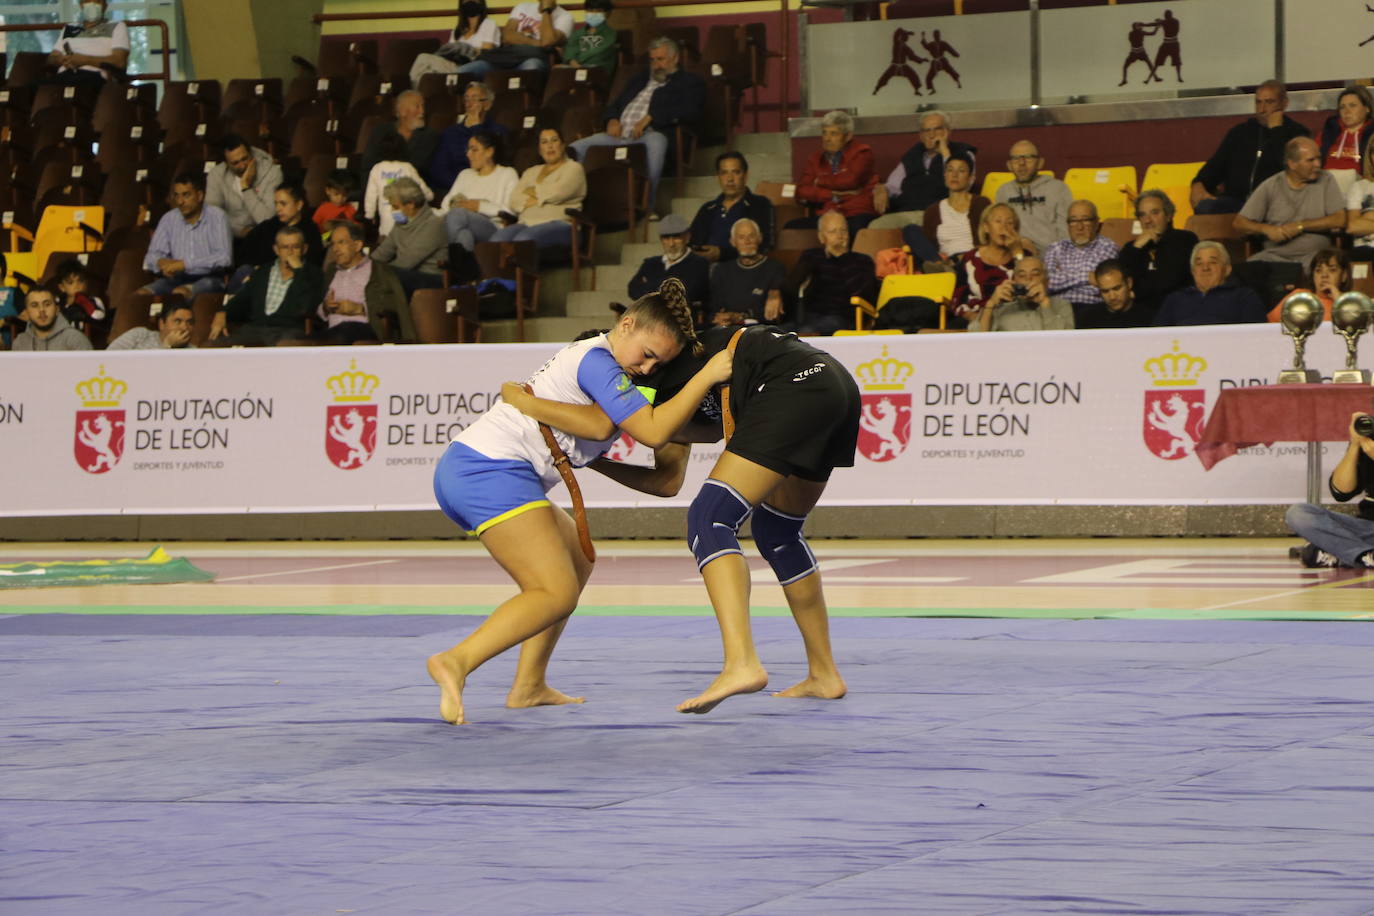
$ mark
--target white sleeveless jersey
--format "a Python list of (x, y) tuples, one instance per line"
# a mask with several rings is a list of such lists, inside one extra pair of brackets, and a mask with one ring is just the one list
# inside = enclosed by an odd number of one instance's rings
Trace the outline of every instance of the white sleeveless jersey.
[[(609, 350), (606, 334), (569, 344), (561, 350), (528, 379), (536, 397), (572, 404), (600, 406), (617, 426), (626, 418), (649, 403), (617, 363)], [(547, 491), (559, 482), (560, 478), (536, 421), (500, 400), (454, 440), (492, 459), (526, 461), (537, 471)], [(618, 430), (606, 440), (582, 439), (553, 428), (554, 436), (575, 467), (585, 466), (606, 452), (619, 434)]]

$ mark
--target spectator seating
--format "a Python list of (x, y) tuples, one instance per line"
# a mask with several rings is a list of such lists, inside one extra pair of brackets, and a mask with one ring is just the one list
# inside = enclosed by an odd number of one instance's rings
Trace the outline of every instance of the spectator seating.
[(1173, 225), (1177, 228), (1184, 228), (1193, 212), (1190, 194), (1193, 180), (1205, 162), (1188, 163), (1152, 164), (1146, 170), (1141, 189), (1161, 189), (1174, 204), (1176, 209)]
[(1095, 204), (1100, 218), (1107, 218), (1133, 216), (1132, 204), (1137, 193), (1137, 178), (1135, 168), (1131, 166), (1072, 168), (1065, 171), (1064, 180), (1075, 199), (1089, 200)]

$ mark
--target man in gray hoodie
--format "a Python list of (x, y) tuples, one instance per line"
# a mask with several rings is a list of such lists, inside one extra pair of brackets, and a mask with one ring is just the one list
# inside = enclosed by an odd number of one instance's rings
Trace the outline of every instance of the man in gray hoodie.
[(1068, 238), (1067, 227), (1068, 210), (1073, 198), (1069, 189), (1065, 183), (1051, 176), (1038, 174), (1045, 163), (1035, 144), (1026, 139), (1013, 144), (1009, 154), (1008, 167), (1015, 179), (1000, 187), (996, 194), (996, 202), (1010, 205), (1019, 218), (1021, 237), (1033, 241), (1041, 258), (1054, 242)]
[(77, 330), (62, 316), (54, 295), (49, 289), (35, 286), (27, 293), (25, 310), (23, 316), (28, 324), (25, 331), (15, 337), (12, 347), (13, 351), (66, 351), (91, 350), (92, 346), (86, 335)]

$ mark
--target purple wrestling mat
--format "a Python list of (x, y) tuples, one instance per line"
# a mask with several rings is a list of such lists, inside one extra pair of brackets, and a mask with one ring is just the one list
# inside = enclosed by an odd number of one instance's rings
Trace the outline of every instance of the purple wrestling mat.
[[(0, 617), (3, 741), (0, 817), (0, 913), (274, 914), (397, 913), (546, 914), (1362, 914), (1374, 912), (1374, 627), (1353, 623), (836, 619), (834, 647), (852, 694), (839, 702), (737, 697), (705, 717), (676, 715), (672, 705), (706, 685), (720, 659), (714, 621), (693, 617), (572, 619), (550, 673), (553, 685), (590, 698), (585, 706), (506, 711), (502, 704), (515, 658), (498, 659), (472, 677), (466, 699), (471, 725), (453, 728), (437, 720), (437, 693), (422, 673), (425, 656), (458, 640), (479, 618), (64, 616)], [(787, 619), (757, 619), (761, 653), (778, 688), (802, 676), (800, 640)]]

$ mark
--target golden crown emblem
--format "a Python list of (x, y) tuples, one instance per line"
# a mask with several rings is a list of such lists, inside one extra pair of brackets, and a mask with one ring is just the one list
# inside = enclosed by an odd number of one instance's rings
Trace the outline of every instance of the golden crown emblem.
[(84, 407), (88, 408), (111, 407), (118, 407), (122, 398), (129, 388), (125, 382), (106, 375), (105, 367), (101, 365), (97, 376), (79, 382), (74, 389)]
[(854, 373), (864, 391), (902, 391), (915, 370), (912, 364), (888, 356), (888, 348), (884, 346), (880, 357), (857, 366)]
[(333, 393), (333, 400), (337, 403), (368, 402), (380, 383), (379, 376), (357, 370), (356, 360), (351, 360), (349, 370), (327, 378), (325, 384)]
[(1148, 359), (1143, 364), (1143, 369), (1153, 377), (1152, 384), (1157, 387), (1192, 387), (1198, 384), (1201, 373), (1206, 371), (1208, 364), (1205, 358), (1180, 351), (1178, 342), (1174, 340), (1172, 352)]

